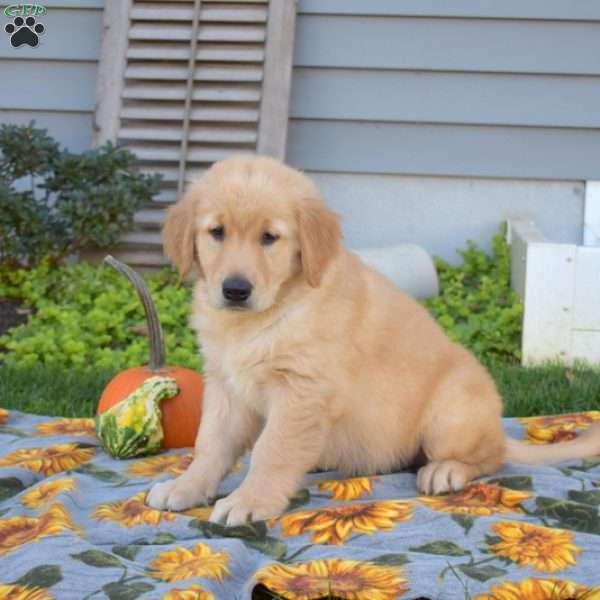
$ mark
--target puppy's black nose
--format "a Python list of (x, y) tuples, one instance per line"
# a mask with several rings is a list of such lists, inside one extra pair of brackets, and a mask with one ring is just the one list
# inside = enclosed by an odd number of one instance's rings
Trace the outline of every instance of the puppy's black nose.
[(253, 287), (251, 283), (246, 279), (242, 277), (229, 277), (224, 280), (222, 287), (223, 295), (228, 301), (235, 302), (244, 302), (250, 297)]

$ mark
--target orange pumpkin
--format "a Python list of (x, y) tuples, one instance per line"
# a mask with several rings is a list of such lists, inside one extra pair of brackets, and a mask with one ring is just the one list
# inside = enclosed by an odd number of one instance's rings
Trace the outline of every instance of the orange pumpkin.
[(162, 330), (155, 306), (148, 289), (142, 277), (132, 269), (111, 256), (106, 256), (104, 261), (128, 278), (133, 284), (143, 304), (147, 320), (150, 345), (150, 364), (146, 366), (133, 367), (125, 370), (116, 375), (105, 388), (99, 401), (97, 412), (101, 413), (123, 400), (147, 379), (158, 374), (175, 378), (180, 391), (175, 397), (163, 400), (160, 405), (164, 437), (163, 448), (175, 448), (190, 447), (194, 445), (201, 418), (202, 408), (203, 380), (201, 374), (191, 369), (166, 365), (166, 354)]

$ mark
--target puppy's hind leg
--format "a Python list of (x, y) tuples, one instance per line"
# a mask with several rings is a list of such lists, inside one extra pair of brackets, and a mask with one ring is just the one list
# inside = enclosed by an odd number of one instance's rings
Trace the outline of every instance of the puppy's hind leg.
[(496, 472), (502, 465), (505, 459), (506, 447), (506, 440), (501, 421), (501, 402), (493, 384), (490, 379), (490, 385), (462, 386), (458, 389), (450, 385), (445, 389), (443, 402), (440, 398), (435, 398), (424, 424), (422, 447), (428, 461), (419, 471), (417, 477), (417, 487), (420, 492), (426, 494), (439, 494), (461, 490), (472, 480), (480, 476)]

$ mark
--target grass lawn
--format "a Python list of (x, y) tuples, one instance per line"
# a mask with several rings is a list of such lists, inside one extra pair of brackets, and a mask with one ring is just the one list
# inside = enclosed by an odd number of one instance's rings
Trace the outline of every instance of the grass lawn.
[[(44, 366), (32, 368), (20, 368), (0, 365), (0, 407), (38, 414), (70, 417), (93, 416), (98, 399), (103, 389), (114, 375), (113, 371), (64, 369)], [(600, 410), (600, 369), (577, 367), (549, 366), (525, 369), (519, 366), (501, 365), (490, 369), (505, 400), (505, 416), (527, 416), (589, 410)]]

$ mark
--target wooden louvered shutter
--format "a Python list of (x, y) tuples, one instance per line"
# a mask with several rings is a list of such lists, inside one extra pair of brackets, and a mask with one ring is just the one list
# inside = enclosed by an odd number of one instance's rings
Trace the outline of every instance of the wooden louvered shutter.
[(201, 173), (213, 162), (238, 152), (257, 152), (283, 158), (287, 125), (295, 13), (295, 0), (236, 0), (138, 1), (106, 0), (105, 28), (99, 74), (96, 143), (117, 139), (136, 154), (143, 169), (163, 175), (162, 191), (152, 204), (136, 216), (136, 230), (124, 236), (116, 252), (130, 263), (145, 266), (164, 264), (160, 242), (160, 231), (165, 205), (179, 198), (186, 183)]

